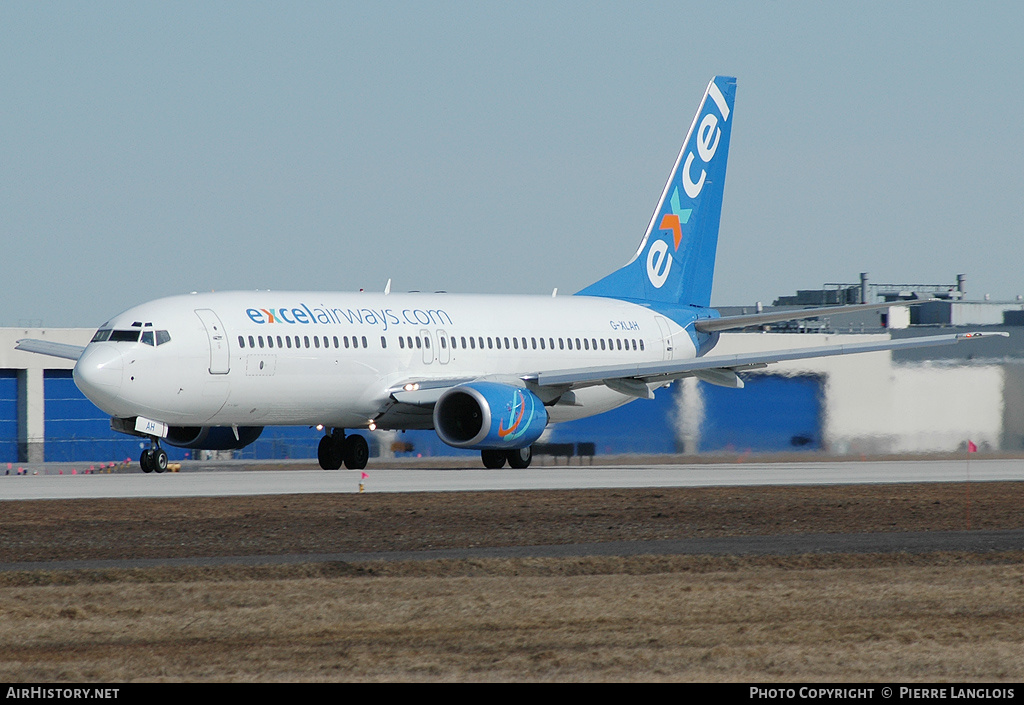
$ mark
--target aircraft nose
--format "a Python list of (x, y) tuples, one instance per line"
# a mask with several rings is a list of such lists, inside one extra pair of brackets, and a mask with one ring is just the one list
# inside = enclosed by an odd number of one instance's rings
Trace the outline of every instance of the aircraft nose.
[(102, 409), (110, 413), (111, 402), (117, 398), (122, 385), (123, 363), (121, 352), (109, 345), (89, 345), (75, 365), (73, 372), (74, 381), (85, 396)]

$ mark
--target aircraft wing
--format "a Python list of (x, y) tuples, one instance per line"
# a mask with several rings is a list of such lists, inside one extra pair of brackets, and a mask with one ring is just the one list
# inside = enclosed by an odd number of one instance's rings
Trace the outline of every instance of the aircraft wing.
[(85, 346), (81, 346), (34, 339), (21, 339), (17, 341), (15, 349), (28, 352), (42, 354), (77, 361), (85, 350)]
[(875, 310), (881, 310), (899, 306), (905, 306), (924, 303), (928, 300), (891, 302), (882, 304), (860, 304), (784, 311), (699, 319), (694, 323), (694, 327), (698, 332), (707, 333), (768, 324), (777, 322), (851, 313)]
[(569, 389), (604, 384), (615, 390), (635, 396), (649, 398), (653, 396), (647, 384), (694, 376), (719, 385), (741, 387), (743, 382), (734, 374), (739, 371), (766, 367), (770, 364), (784, 361), (858, 353), (949, 345), (991, 337), (1008, 337), (1009, 333), (1001, 332), (980, 333), (973, 332), (888, 341), (845, 344), (718, 356), (708, 356), (685, 360), (677, 360), (543, 372), (523, 377), (528, 382), (532, 382), (541, 387), (563, 386)]
[(476, 376), (452, 378), (418, 379), (413, 379), (394, 386), (387, 390), (388, 395), (395, 401), (399, 403), (417, 407), (432, 407), (442, 393), (451, 388), (478, 379)]

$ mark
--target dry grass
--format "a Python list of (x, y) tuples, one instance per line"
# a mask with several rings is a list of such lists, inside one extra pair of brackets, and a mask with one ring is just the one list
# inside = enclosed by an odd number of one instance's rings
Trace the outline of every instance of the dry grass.
[[(1024, 553), (761, 556), (661, 556), (330, 563), (252, 567), (160, 568), (131, 570), (0, 572), (0, 681), (596, 681), (1019, 681), (1024, 679)], [(935, 531), (965, 529), (965, 486), (932, 484), (870, 486), (311, 496), (3, 503), (1, 561), (347, 552), (835, 532)], [(1024, 526), (1021, 483), (979, 483), (970, 489), (973, 528), (1008, 529)]]
[(720, 681), (1020, 681), (1024, 676), (1024, 555), (969, 555), (758, 558), (664, 557), (451, 561), (267, 568), (180, 569), (8, 575), (0, 592), (0, 681), (309, 681), (332, 680), (357, 681), (628, 681), (677, 680)]

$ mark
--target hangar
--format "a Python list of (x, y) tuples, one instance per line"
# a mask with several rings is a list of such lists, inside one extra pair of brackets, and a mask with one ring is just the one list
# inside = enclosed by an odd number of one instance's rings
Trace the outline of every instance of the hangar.
[[(863, 273), (858, 284), (835, 284), (777, 299), (771, 307), (722, 307), (723, 316), (775, 308), (925, 298), (932, 300), (909, 309), (896, 307), (888, 314), (850, 315), (722, 335), (714, 354), (733, 354), (794, 347), (793, 335), (807, 348), (834, 343), (932, 335), (960, 327), (1008, 331), (1011, 335), (971, 346), (865, 354), (780, 363), (763, 372), (744, 374), (745, 389), (721, 388), (689, 378), (657, 393), (653, 401), (640, 400), (603, 415), (550, 427), (541, 442), (586, 445), (596, 454), (819, 451), (842, 455), (906, 452), (950, 452), (966, 446), (968, 439), (988, 451), (1024, 451), (1024, 302), (966, 301), (962, 274), (954, 285), (871, 284)], [(85, 346), (95, 332), (90, 328), (0, 328), (0, 463), (105, 462), (138, 458), (143, 440), (110, 431), (109, 418), (80, 394), (71, 377), (72, 361), (13, 350), (16, 340), (26, 337)], [(314, 458), (321, 433), (312, 428), (268, 427), (254, 444), (234, 453), (237, 458)], [(372, 455), (456, 455), (473, 452), (449, 448), (430, 431), (367, 433)], [(188, 450), (167, 448), (173, 460), (187, 457)]]

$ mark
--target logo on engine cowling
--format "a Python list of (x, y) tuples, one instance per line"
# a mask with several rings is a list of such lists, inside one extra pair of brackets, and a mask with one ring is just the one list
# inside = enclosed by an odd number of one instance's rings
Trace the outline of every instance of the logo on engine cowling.
[(526, 398), (521, 391), (516, 391), (511, 402), (507, 405), (506, 410), (508, 414), (509, 427), (505, 428), (505, 422), (503, 418), (499, 423), (498, 436), (504, 440), (510, 441), (514, 440), (523, 434), (528, 426), (524, 426), (520, 429), (521, 423), (524, 417), (526, 408)]

